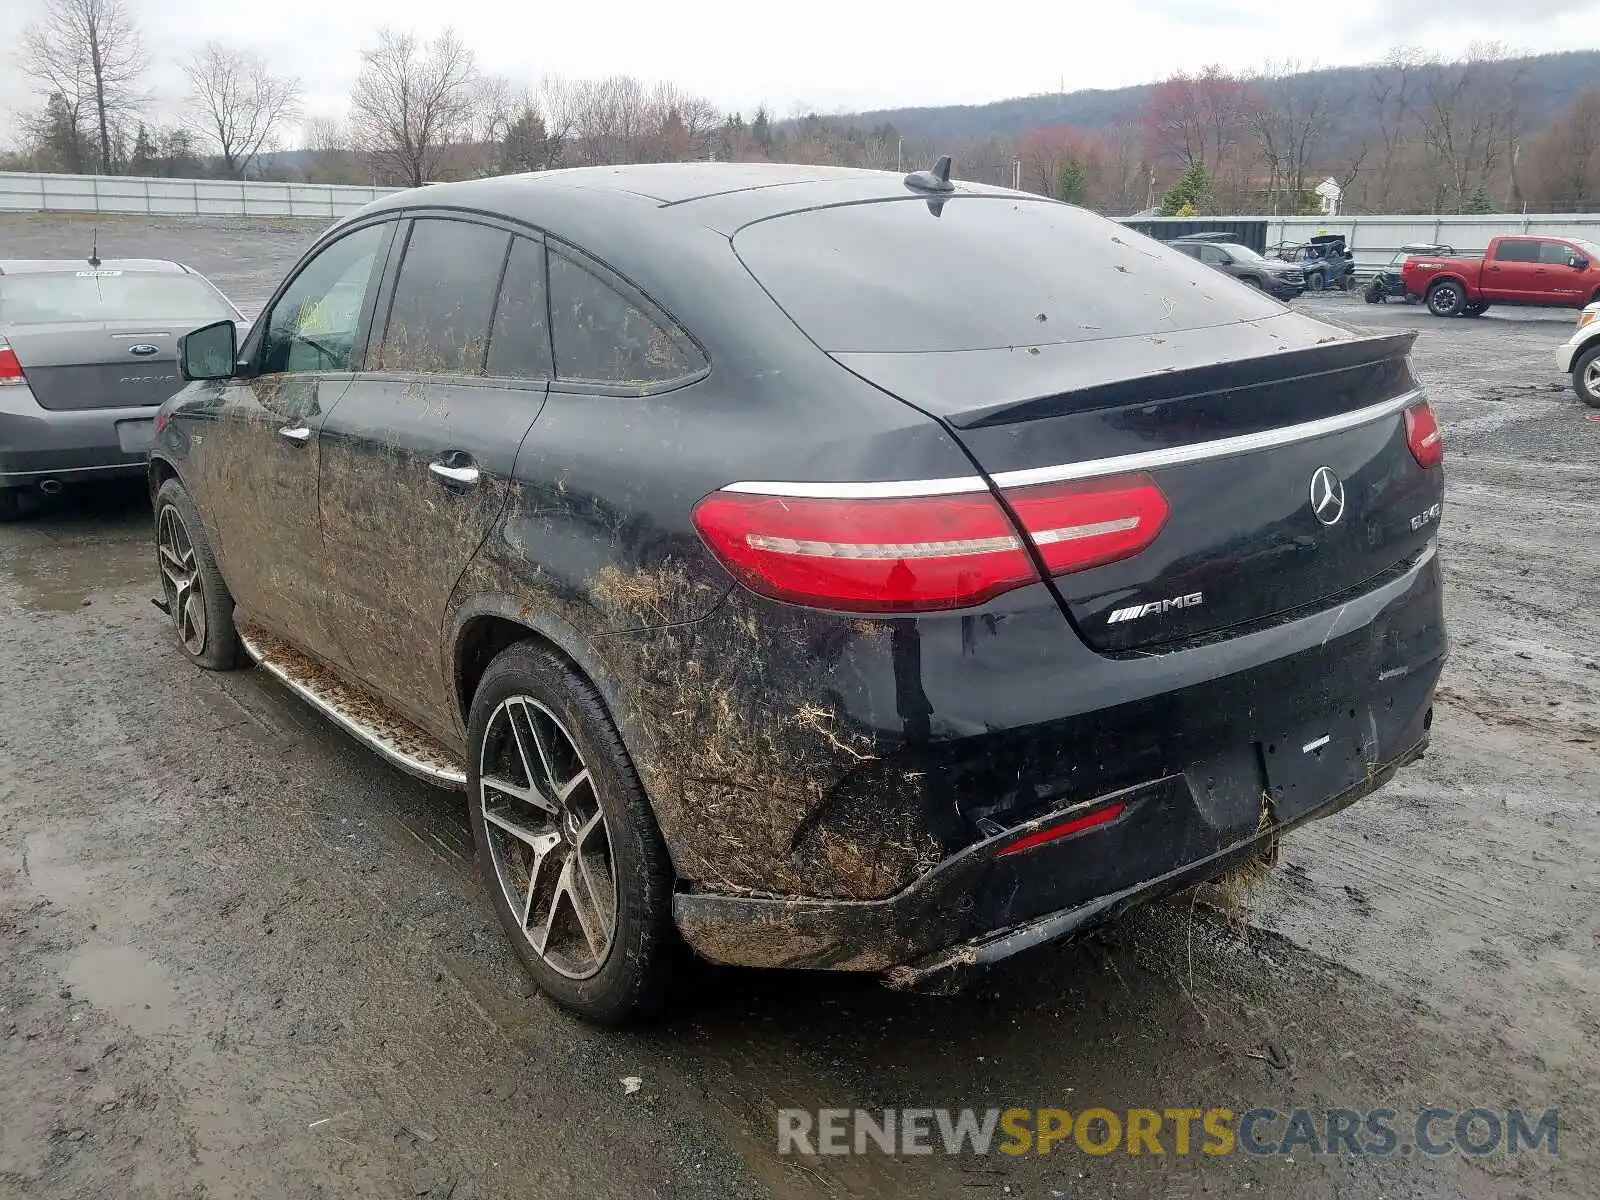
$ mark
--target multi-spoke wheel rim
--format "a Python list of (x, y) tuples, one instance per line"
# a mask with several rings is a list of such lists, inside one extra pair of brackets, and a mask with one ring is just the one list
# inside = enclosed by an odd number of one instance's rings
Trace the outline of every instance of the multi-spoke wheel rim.
[(617, 880), (609, 830), (591, 775), (573, 737), (549, 709), (532, 697), (514, 696), (501, 703), (488, 722), (481, 751), (479, 799), (491, 861), (502, 893), (531, 948), (552, 970), (571, 979), (589, 978), (602, 968), (614, 943), (617, 907)]
[(185, 524), (176, 508), (169, 505), (162, 509), (158, 524), (158, 559), (170, 612), (182, 644), (192, 654), (200, 654), (205, 647), (207, 625), (203, 591), (196, 554)]
[(1584, 372), (1583, 382), (1590, 396), (1600, 396), (1600, 357), (1588, 364)]

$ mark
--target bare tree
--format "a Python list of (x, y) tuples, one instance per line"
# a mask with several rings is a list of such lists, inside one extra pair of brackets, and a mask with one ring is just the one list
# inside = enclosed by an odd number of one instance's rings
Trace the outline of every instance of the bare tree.
[(1318, 155), (1333, 116), (1323, 75), (1305, 69), (1297, 62), (1289, 60), (1279, 64), (1268, 63), (1253, 85), (1257, 102), (1249, 115), (1269, 174), (1269, 202), (1276, 212), (1280, 197), (1287, 195), (1292, 211), (1298, 211), (1307, 192), (1311, 165)]
[(125, 0), (45, 0), (43, 17), (25, 27), (17, 60), (21, 69), (47, 97), (59, 95), (73, 112), (91, 113), (98, 129), (100, 170), (109, 174), (115, 161), (113, 131), (121, 118), (136, 109), (146, 98), (137, 86), (149, 65), (140, 34)]
[(1570, 211), (1589, 211), (1600, 198), (1600, 85), (1591, 85), (1579, 94), (1572, 106), (1531, 143), (1529, 178), (1533, 201), (1541, 207)]
[(363, 64), (352, 93), (350, 122), (354, 144), (368, 155), (376, 173), (419, 187), (439, 172), (448, 147), (469, 133), (473, 114), (473, 89), (477, 76), (473, 54), (452, 30), (446, 30), (426, 46), (412, 34), (384, 28), (379, 34), (376, 46), (362, 53)]
[(1394, 49), (1372, 75), (1369, 92), (1377, 121), (1380, 144), (1376, 166), (1376, 194), (1368, 193), (1370, 204), (1376, 211), (1389, 211), (1393, 208), (1397, 169), (1404, 150), (1417, 126), (1417, 96), (1424, 65), (1421, 52), (1403, 47)]
[(302, 147), (311, 155), (306, 177), (315, 182), (352, 184), (363, 182), (367, 176), (359, 170), (347, 127), (335, 118), (320, 116), (305, 121)]
[(272, 74), (264, 58), (252, 52), (231, 49), (216, 42), (208, 42), (182, 65), (190, 84), (191, 125), (223, 161), (226, 173), (232, 178), (243, 178), (261, 152), (276, 148), (276, 137), (284, 124), (299, 114), (299, 80)]
[(1516, 122), (1516, 75), (1506, 66), (1507, 52), (1501, 45), (1475, 45), (1463, 63), (1431, 63), (1425, 69), (1420, 117), (1424, 141), (1433, 159), (1438, 207), (1463, 211), (1475, 193), (1491, 188), (1496, 171), (1511, 146)]

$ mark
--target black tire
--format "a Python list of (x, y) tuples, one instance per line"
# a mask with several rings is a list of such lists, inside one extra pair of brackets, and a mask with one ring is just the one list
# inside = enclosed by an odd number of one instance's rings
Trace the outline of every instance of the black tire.
[(1310, 273), (1306, 277), (1306, 284), (1309, 291), (1316, 292), (1320, 292), (1326, 289), (1326, 279), (1323, 273), (1319, 271)]
[(1384, 297), (1382, 290), (1376, 286), (1369, 286), (1364, 293), (1364, 298), (1367, 304), (1377, 304), (1383, 301)]
[(21, 514), (22, 508), (20, 490), (11, 488), (0, 488), (0, 522), (15, 520)]
[(1426, 300), (1430, 312), (1437, 317), (1448, 318), (1460, 315), (1468, 305), (1464, 287), (1457, 281), (1447, 279), (1436, 282), (1428, 289)]
[[(674, 873), (645, 790), (596, 690), (554, 654), (528, 641), (507, 647), (488, 667), (477, 689), (469, 716), (469, 809), (480, 871), (511, 944), (538, 987), (558, 1005), (598, 1025), (617, 1025), (655, 1014), (664, 1006), (688, 956), (672, 921)], [(567, 944), (598, 963), (587, 977), (579, 978), (561, 965), (568, 952), (550, 944), (558, 926), (560, 883), (583, 865), (576, 851), (586, 844), (578, 828), (586, 820), (574, 810), (589, 803), (588, 820), (599, 810), (613, 897), (610, 935), (603, 954), (594, 952), (588, 924), (577, 919), (579, 898), (568, 885)], [(545, 750), (545, 739), (565, 739), (588, 777), (572, 797), (562, 797), (552, 814), (483, 785), (486, 757), (495, 776), (519, 770), (517, 761), (499, 757), (533, 736), (539, 739), (536, 761), (556, 763), (560, 746)], [(535, 860), (529, 839), (519, 839), (484, 817), (488, 795), (502, 820), (507, 815), (535, 837), (561, 837)], [(511, 907), (510, 890), (530, 894), (527, 909), (539, 909), (547, 916), (543, 927), (525, 928), (523, 911)], [(565, 769), (551, 765), (543, 770), (547, 788), (528, 770), (520, 785), (555, 794)], [(591, 901), (600, 894), (586, 868), (581, 887)], [(592, 920), (605, 916), (604, 903), (584, 907)], [(545, 867), (560, 852), (561, 866)], [(536, 935), (545, 943), (544, 953), (533, 944)], [(554, 898), (544, 904), (545, 887)]]
[(1575, 393), (1585, 404), (1593, 408), (1600, 409), (1600, 343), (1584, 351), (1573, 364), (1573, 385)]
[[(158, 574), (180, 648), (191, 661), (206, 669), (221, 671), (235, 669), (241, 665), (242, 653), (233, 618), (234, 602), (217, 568), (197, 509), (181, 483), (175, 477), (164, 482), (158, 491), (154, 508)], [(163, 539), (175, 521), (191, 553), (189, 562), (175, 563), (168, 557)], [(184, 588), (178, 580), (189, 571), (192, 584)], [(198, 592), (198, 605), (191, 607), (193, 592)]]

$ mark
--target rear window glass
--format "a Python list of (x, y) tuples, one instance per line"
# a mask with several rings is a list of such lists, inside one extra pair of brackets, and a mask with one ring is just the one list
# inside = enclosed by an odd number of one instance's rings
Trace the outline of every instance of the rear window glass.
[(1221, 274), (1120, 225), (1068, 205), (1003, 197), (956, 197), (947, 200), (938, 214), (921, 198), (804, 211), (750, 225), (738, 233), (733, 244), (747, 267), (807, 334), (828, 352), (940, 352), (1077, 342), (1206, 327), (1272, 316), (1284, 311), (1274, 300), (1228, 283)]
[(687, 377), (705, 366), (696, 346), (666, 317), (623, 295), (601, 266), (581, 264), (559, 252), (549, 254), (549, 285), (555, 368), (561, 380), (637, 386), (666, 383)]
[(0, 324), (25, 325), (86, 321), (140, 321), (205, 324), (218, 319), (236, 319), (237, 315), (205, 281), (190, 275), (132, 272), (90, 271), (76, 272), (17, 274), (0, 277)]

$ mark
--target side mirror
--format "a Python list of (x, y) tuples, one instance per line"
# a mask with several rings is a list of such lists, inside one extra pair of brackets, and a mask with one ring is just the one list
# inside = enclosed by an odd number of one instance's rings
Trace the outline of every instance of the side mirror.
[(1588, 270), (1590, 263), (1586, 257), (1578, 256), (1573, 256), (1569, 261), (1571, 268), (1582, 271)]
[(181, 339), (179, 356), (182, 376), (187, 381), (225, 379), (235, 375), (237, 351), (237, 328), (231, 320), (222, 320), (192, 331)]

